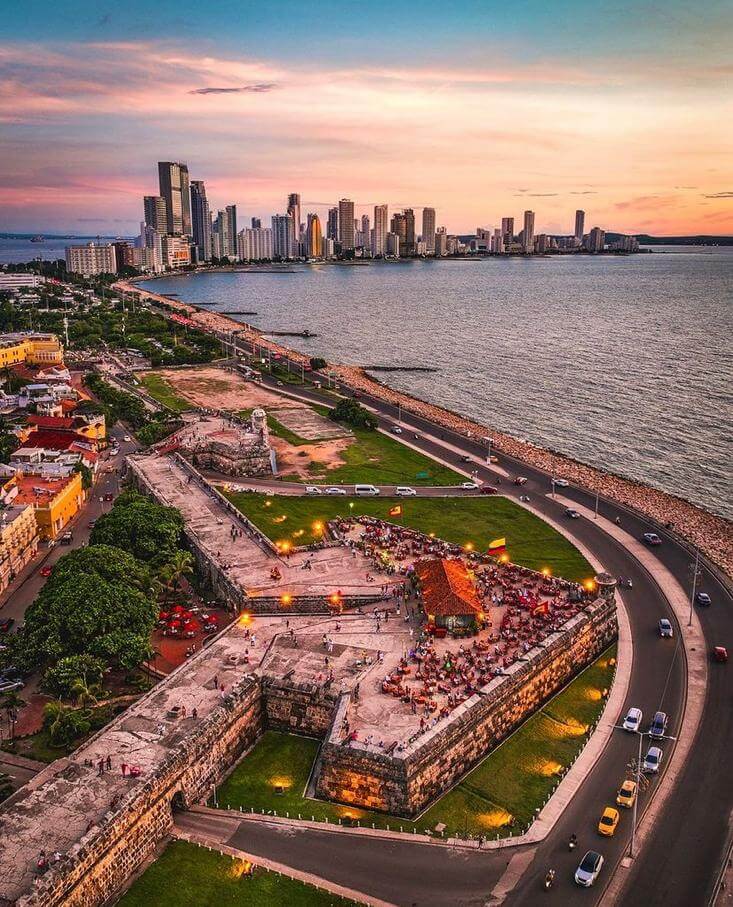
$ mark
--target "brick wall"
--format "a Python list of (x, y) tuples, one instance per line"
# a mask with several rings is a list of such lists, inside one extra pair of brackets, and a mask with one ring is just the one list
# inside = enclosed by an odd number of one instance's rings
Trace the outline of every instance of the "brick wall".
[(335, 694), (324, 693), (320, 687), (314, 685), (289, 683), (266, 676), (263, 680), (263, 709), (267, 726), (276, 729), (318, 737), (324, 737), (328, 734), (333, 721), (337, 698)]

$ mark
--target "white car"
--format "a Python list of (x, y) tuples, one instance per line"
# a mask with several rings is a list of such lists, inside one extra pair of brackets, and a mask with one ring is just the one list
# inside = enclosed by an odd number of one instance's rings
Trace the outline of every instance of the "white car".
[(337, 487), (329, 487), (325, 489), (325, 494), (330, 495), (346, 495), (347, 493), (345, 489)]
[(395, 494), (399, 496), (415, 496), (417, 493), (415, 489), (411, 487), (407, 486), (398, 486), (395, 491)]
[(322, 493), (319, 488), (315, 486), (305, 486), (305, 495), (318, 495)]
[(132, 441), (132, 440), (131, 436), (127, 435), (126, 434), (123, 438), (123, 441), (128, 443)]
[(659, 619), (658, 630), (659, 634), (661, 638), (673, 638), (674, 633), (672, 624), (670, 620), (666, 618)]
[(643, 716), (642, 710), (633, 706), (628, 711), (623, 723), (623, 727), (625, 731), (635, 732), (639, 730)]
[(647, 773), (658, 773), (663, 757), (663, 752), (659, 746), (651, 746), (647, 752), (642, 765), (642, 770)]
[(552, 483), (556, 486), (561, 487), (569, 487), (569, 481), (562, 478), (554, 478)]
[(478, 485), (474, 482), (467, 481), (462, 483), (460, 487), (466, 490), (478, 490)]
[(602, 855), (593, 851), (588, 851), (584, 856), (575, 873), (574, 879), (577, 884), (586, 887), (591, 887), (597, 878), (603, 865), (604, 859)]
[(392, 426), (391, 431), (395, 434), (402, 434), (402, 429), (398, 426)]

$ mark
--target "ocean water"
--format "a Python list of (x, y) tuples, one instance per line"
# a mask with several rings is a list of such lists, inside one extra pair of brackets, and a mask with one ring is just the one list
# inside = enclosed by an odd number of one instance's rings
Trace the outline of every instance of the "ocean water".
[(146, 284), (156, 292), (175, 293), (187, 301), (229, 311), (256, 311), (258, 315), (239, 317), (264, 330), (309, 330), (318, 335), (310, 339), (283, 338), (283, 342), (300, 350), (357, 365), (419, 365), (437, 368), (436, 373), (382, 373), (379, 377), (394, 386), (467, 415), (503, 431), (678, 494), (723, 515), (733, 518), (733, 248), (668, 247), (633, 256), (486, 259), (475, 261), (417, 261), (393, 264), (299, 266), (286, 273), (216, 273), (156, 280)]

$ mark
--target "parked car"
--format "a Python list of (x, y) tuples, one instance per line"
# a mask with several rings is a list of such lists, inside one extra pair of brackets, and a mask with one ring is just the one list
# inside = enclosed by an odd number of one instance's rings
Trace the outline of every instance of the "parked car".
[(514, 484), (518, 486), (520, 486), (526, 484), (528, 480), (526, 477), (521, 476), (517, 476), (514, 480)]
[(71, 544), (73, 537), (73, 533), (67, 530), (61, 535), (59, 540), (60, 544), (67, 545)]
[(660, 537), (654, 532), (648, 532), (643, 534), (642, 539), (645, 543), (652, 547), (661, 545), (662, 541)]
[(674, 634), (673, 627), (670, 621), (666, 617), (659, 620), (658, 628), (660, 637), (665, 638), (672, 638)]
[(697, 603), (702, 606), (711, 606), (712, 602), (710, 595), (704, 592), (698, 592), (696, 596)]
[(617, 804), (626, 808), (630, 808), (633, 807), (637, 794), (637, 785), (635, 781), (627, 778), (623, 783), (617, 794), (616, 801)]
[(642, 710), (636, 707), (632, 707), (628, 711), (623, 723), (623, 729), (631, 732), (635, 732), (639, 730), (643, 716)]
[(467, 490), (478, 490), (478, 485), (474, 482), (467, 481), (462, 483), (461, 484), (460, 488)]
[(649, 730), (649, 736), (655, 738), (662, 738), (666, 731), (668, 721), (668, 717), (666, 713), (662, 711), (657, 711), (652, 720)]
[(132, 439), (130, 435), (124, 435), (123, 440), (124, 442), (129, 443), (133, 440)]
[(602, 855), (594, 851), (588, 851), (584, 856), (575, 873), (574, 879), (576, 883), (584, 887), (591, 887), (597, 879), (603, 865), (604, 859)]
[(0, 620), (0, 633), (8, 633), (14, 624), (15, 622), (14, 618), (8, 617)]
[(663, 757), (663, 752), (659, 746), (651, 746), (647, 752), (642, 764), (642, 770), (647, 773), (658, 773)]
[(612, 807), (606, 807), (599, 821), (597, 829), (600, 834), (606, 836), (613, 836), (617, 827), (620, 817), (618, 810)]
[(304, 490), (306, 495), (317, 495), (321, 494), (321, 490), (316, 486), (306, 485)]
[(572, 508), (565, 508), (565, 515), (572, 519), (576, 519), (580, 517), (580, 513), (576, 510)]
[(411, 487), (407, 486), (398, 486), (395, 491), (395, 494), (399, 496), (415, 496), (417, 493), (415, 489)]
[(325, 494), (330, 495), (346, 495), (347, 493), (345, 489), (338, 487), (329, 487), (325, 489)]
[(378, 496), (380, 493), (380, 489), (370, 484), (356, 484), (354, 487), (354, 494), (360, 496)]

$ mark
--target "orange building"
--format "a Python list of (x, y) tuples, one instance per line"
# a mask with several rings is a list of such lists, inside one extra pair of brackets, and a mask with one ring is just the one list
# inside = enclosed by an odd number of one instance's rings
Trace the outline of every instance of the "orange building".
[(29, 504), (33, 506), (41, 537), (47, 540), (55, 540), (81, 508), (85, 497), (80, 473), (75, 473), (69, 477), (49, 479), (31, 475), (16, 475), (18, 494), (13, 501), (15, 505)]

